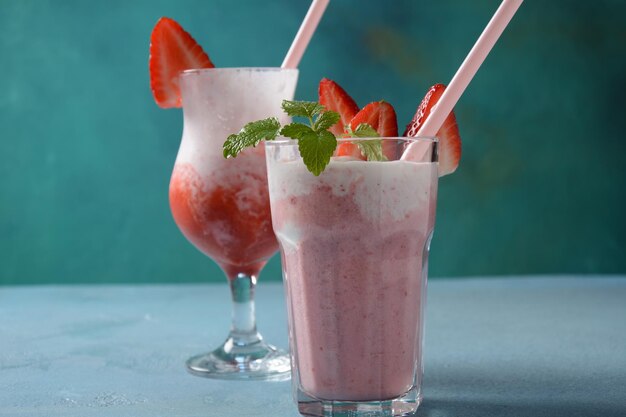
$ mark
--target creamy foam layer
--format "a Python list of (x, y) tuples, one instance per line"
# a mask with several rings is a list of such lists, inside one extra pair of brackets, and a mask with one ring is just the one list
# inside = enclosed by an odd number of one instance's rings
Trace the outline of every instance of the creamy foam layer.
[(277, 200), (309, 194), (316, 188), (327, 186), (335, 196), (341, 196), (352, 193), (362, 215), (369, 219), (377, 219), (383, 216), (390, 216), (394, 219), (401, 219), (429, 202), (431, 195), (431, 185), (437, 173), (435, 164), (404, 161), (386, 161), (382, 162), (372, 161), (350, 160), (339, 158), (333, 158), (323, 173), (318, 177), (313, 176), (300, 160), (281, 162), (272, 162), (272, 173), (269, 180), (270, 197)]

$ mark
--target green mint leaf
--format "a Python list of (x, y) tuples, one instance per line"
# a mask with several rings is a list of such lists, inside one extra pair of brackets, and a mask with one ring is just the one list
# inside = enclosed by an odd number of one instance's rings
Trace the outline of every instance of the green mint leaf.
[[(356, 142), (362, 154), (366, 157), (368, 161), (383, 161), (387, 160), (382, 151), (382, 140), (368, 140), (366, 141), (362, 141)], [(380, 136), (376, 130), (370, 125), (366, 123), (360, 123), (354, 131), (348, 127), (348, 137), (365, 138), (371, 138)]]
[(283, 136), (288, 137), (294, 139), (299, 139), (306, 134), (315, 133), (312, 129), (304, 124), (300, 123), (292, 123), (285, 126), (281, 129), (280, 134)]
[(364, 140), (357, 142), (357, 145), (362, 154), (366, 157), (368, 161), (384, 161), (388, 160), (382, 151), (382, 141), (374, 139), (375, 140)]
[(316, 131), (327, 130), (331, 127), (335, 125), (341, 118), (339, 113), (332, 111), (325, 111), (319, 115), (317, 119), (314, 124), (313, 129)]
[(326, 109), (322, 105), (316, 102), (300, 101), (293, 101), (283, 100), (282, 105), (283, 110), (291, 117), (297, 117), (312, 118), (316, 115), (321, 113)]
[(323, 131), (307, 133), (298, 140), (299, 150), (305, 164), (310, 172), (318, 177), (328, 164), (337, 146), (337, 141), (334, 135), (330, 132), (326, 130), (321, 130)]
[(370, 125), (366, 123), (360, 123), (354, 131), (351, 131), (352, 137), (369, 138), (375, 137), (379, 137), (380, 136), (376, 130)]
[(281, 127), (278, 119), (274, 117), (269, 118), (248, 123), (241, 129), (239, 133), (229, 135), (223, 146), (223, 154), (225, 158), (231, 157), (235, 157), (246, 148), (251, 146), (254, 147), (262, 140), (274, 140), (279, 133)]

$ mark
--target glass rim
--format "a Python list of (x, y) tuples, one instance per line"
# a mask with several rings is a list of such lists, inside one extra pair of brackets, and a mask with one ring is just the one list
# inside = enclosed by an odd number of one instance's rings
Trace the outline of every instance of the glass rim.
[(180, 72), (180, 77), (189, 75), (200, 74), (218, 72), (245, 72), (243, 71), (252, 72), (300, 72), (297, 68), (268, 67), (221, 67), (217, 68), (212, 68), (188, 69)]
[[(336, 139), (338, 143), (351, 142), (382, 140), (388, 141), (392, 140), (409, 143), (423, 142), (430, 143), (438, 143), (439, 141), (438, 137), (434, 136), (427, 136), (407, 137), (394, 136), (390, 137), (369, 137), (363, 138), (359, 137), (337, 138)], [(283, 138), (268, 141), (264, 141), (265, 145), (275, 146), (297, 144), (297, 140), (281, 137)]]

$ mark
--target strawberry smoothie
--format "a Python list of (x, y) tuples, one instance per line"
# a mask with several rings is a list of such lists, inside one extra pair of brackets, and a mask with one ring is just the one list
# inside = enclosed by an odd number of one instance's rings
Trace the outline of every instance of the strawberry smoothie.
[[(239, 131), (250, 120), (279, 115), (285, 124), (290, 120), (280, 109), (281, 99), (293, 97), (298, 71), (284, 72), (261, 69), (256, 71), (229, 69), (186, 71), (180, 78), (184, 115), (184, 127), (182, 140), (171, 179), (169, 195), (171, 210), (176, 223), (186, 238), (205, 254), (217, 262), (231, 279), (239, 273), (256, 275), (268, 258), (278, 250), (278, 244), (272, 230), (264, 149), (263, 144), (245, 151), (236, 158), (227, 160), (223, 156), (222, 144), (229, 134)], [(255, 102), (254, 106), (246, 105), (252, 98)]]
[(421, 354), (428, 248), (434, 225), (437, 185), (437, 163), (418, 163), (406, 161), (374, 162), (335, 157), (319, 177), (312, 176), (297, 156), (297, 147), (290, 152), (285, 145), (268, 143), (268, 170), (273, 226), (280, 243), (288, 303), (294, 378), (303, 393), (315, 399), (349, 401), (375, 401), (396, 398), (421, 385)]
[(157, 21), (150, 37), (150, 85), (156, 104), (163, 108), (183, 107), (184, 123), (182, 139), (170, 182), (169, 198), (172, 215), (182, 233), (199, 250), (220, 265), (228, 279), (232, 300), (232, 322), (229, 334), (223, 343), (210, 351), (195, 355), (186, 361), (187, 370), (194, 375), (210, 378), (243, 380), (284, 379), (290, 377), (290, 359), (288, 354), (264, 341), (256, 326), (254, 294), (259, 274), (267, 261), (278, 249), (278, 243), (272, 230), (264, 146), (248, 149), (236, 158), (226, 160), (223, 145), (230, 135), (247, 131), (245, 127), (251, 120), (275, 117), (277, 122), (288, 124), (291, 120), (282, 110), (282, 101), (293, 99), (299, 70), (290, 68), (216, 68), (206, 52), (180, 24), (171, 18), (163, 17)]

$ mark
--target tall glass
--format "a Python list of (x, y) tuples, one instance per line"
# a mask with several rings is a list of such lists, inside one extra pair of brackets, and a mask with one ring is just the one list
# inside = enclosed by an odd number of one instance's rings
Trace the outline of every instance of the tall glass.
[(171, 178), (169, 195), (172, 214), (180, 230), (194, 246), (217, 263), (223, 270), (230, 284), (233, 304), (231, 330), (225, 342), (213, 351), (190, 358), (187, 362), (188, 371), (196, 375), (213, 378), (234, 379), (281, 379), (290, 377), (289, 355), (264, 342), (256, 327), (254, 292), (259, 273), (278, 247), (271, 223), (264, 149), (263, 144), (243, 152), (237, 158), (226, 160), (223, 156), (222, 146), (228, 135), (237, 132), (249, 121), (275, 116), (285, 123), (290, 121), (281, 109), (282, 99), (293, 100), (298, 74), (297, 70), (274, 68), (213, 68), (184, 71), (179, 78), (183, 103), (184, 125), (182, 139)]
[[(422, 346), (429, 247), (434, 225), (438, 179), (437, 162), (437, 141), (433, 138), (383, 138), (383, 150), (390, 160), (378, 162), (357, 160), (353, 158), (334, 158), (319, 177), (313, 176), (304, 166), (296, 143), (290, 140), (267, 142), (266, 148), (272, 220), (280, 245), (287, 301), (294, 396), (301, 414), (311, 416), (413, 416), (422, 398), (420, 389), (423, 375)], [(398, 160), (407, 146), (412, 146), (412, 155), (420, 155), (418, 161)], [(351, 139), (344, 139), (339, 142), (359, 143)]]

